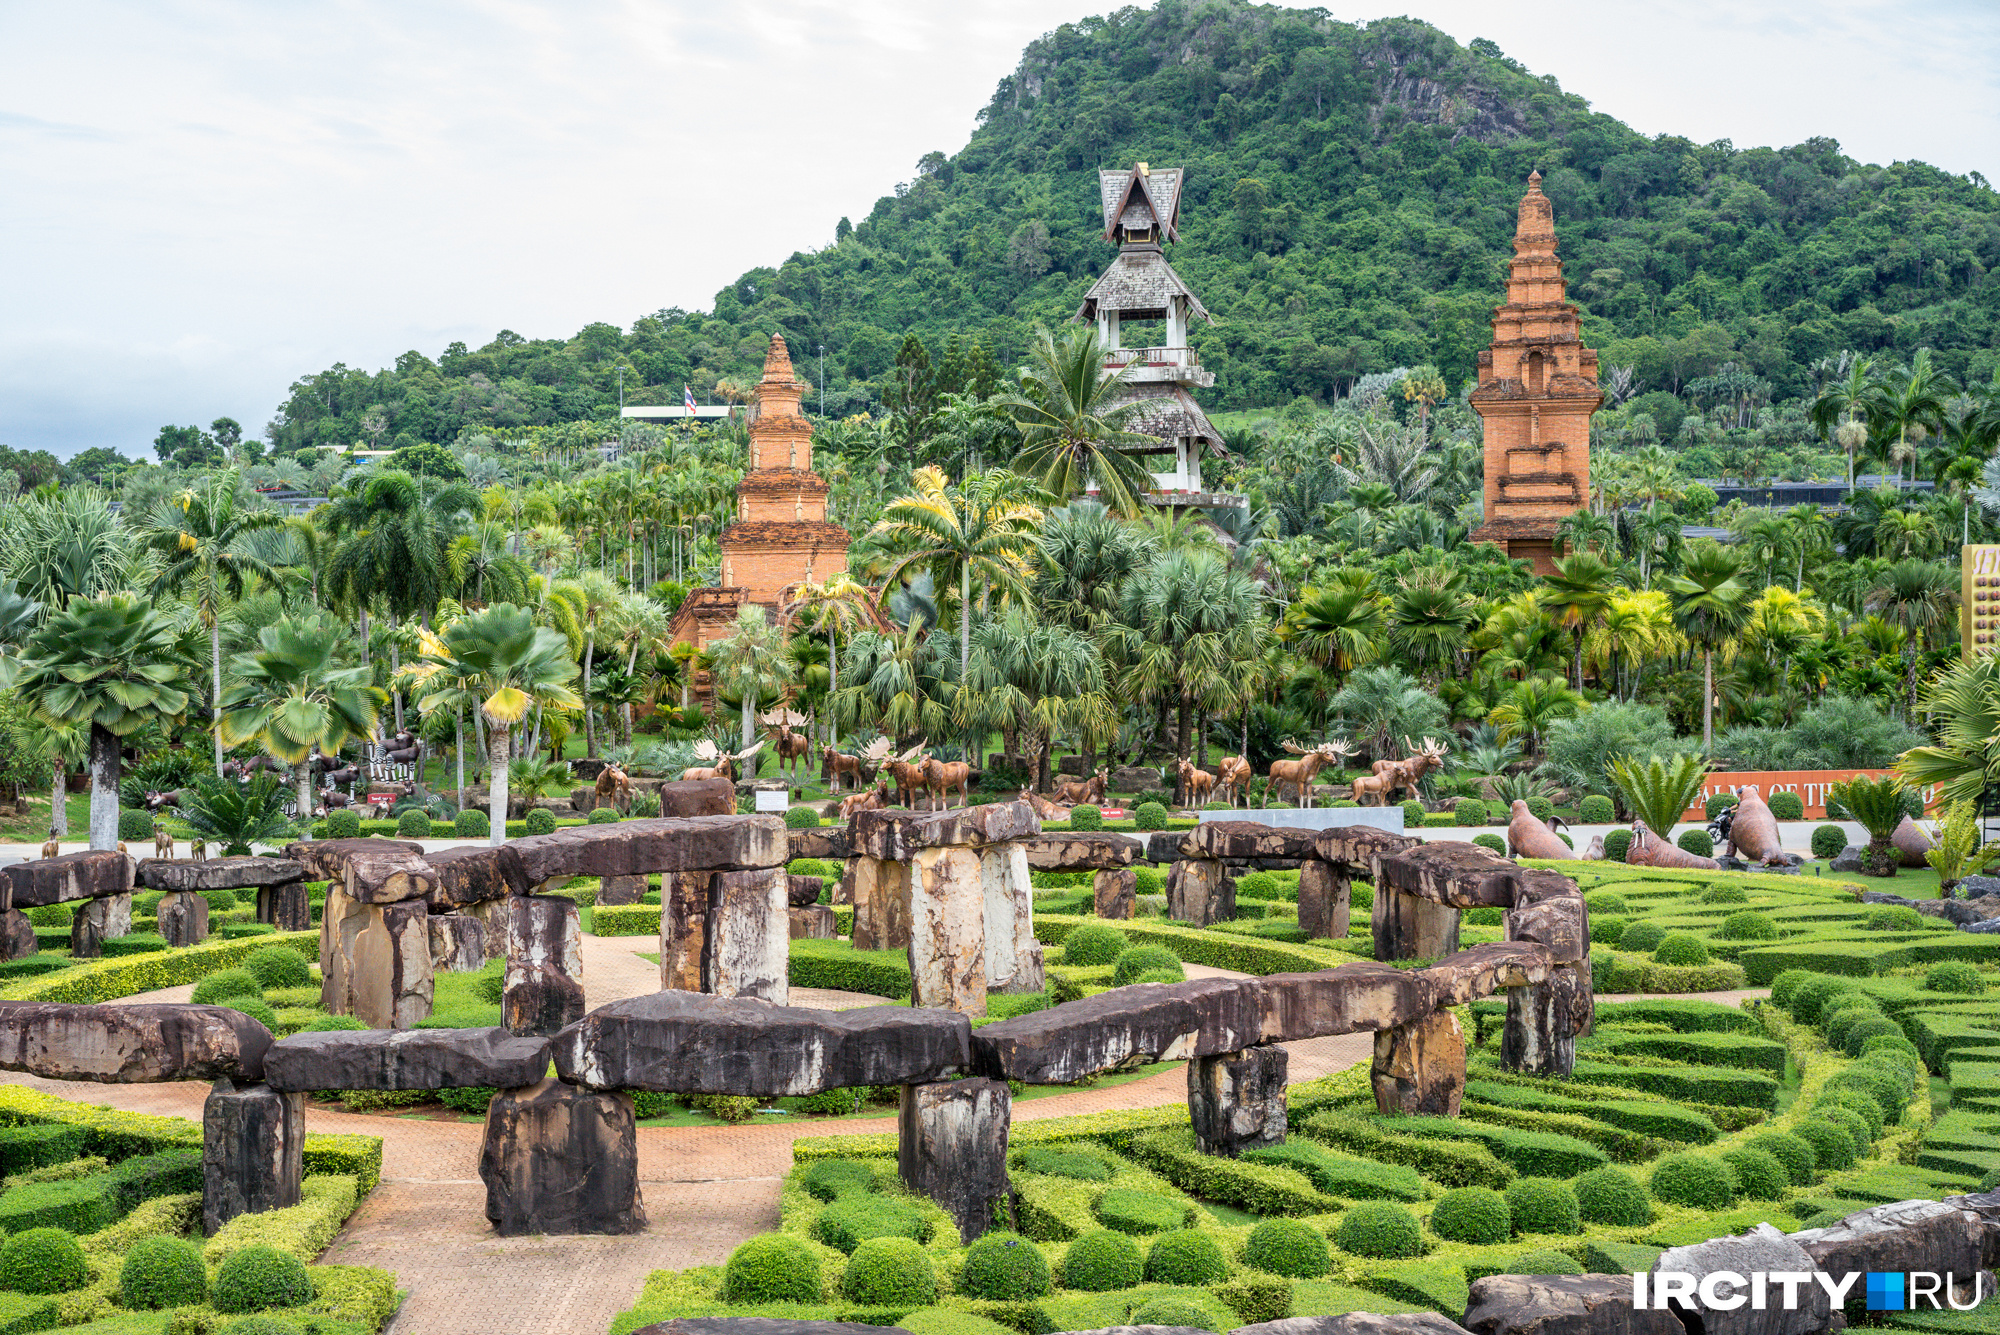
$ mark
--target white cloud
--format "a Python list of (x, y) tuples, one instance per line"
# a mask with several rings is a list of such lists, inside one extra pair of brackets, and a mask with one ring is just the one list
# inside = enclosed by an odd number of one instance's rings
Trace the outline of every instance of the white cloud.
[[(896, 0), (659, 0), (447, 0), (417, 5), (360, 0), (301, 8), (225, 0), (84, 3), (0, 8), (0, 399), (0, 442), (67, 453), (99, 443), (142, 454), (158, 425), (229, 415), (260, 424), (293, 378), (338, 361), (373, 369), (413, 346), (432, 353), (454, 337), (480, 343), (505, 326), (533, 336), (564, 335), (597, 318), (624, 323), (661, 305), (703, 306), (740, 271), (828, 241), (840, 215), (861, 216), (930, 149), (955, 150), (1025, 42), (1061, 22), (1110, 8), (1099, 0), (979, 0), (943, 5)], [(1915, 157), (1998, 176), (2000, 13), (1983, 0), (1825, 0), (1809, 12), (1770, 0), (1727, 5), (1701, 0), (1545, 0), (1517, 31), (1485, 0), (1429, 0), (1413, 10), (1463, 39), (1482, 35), (1638, 128), (1755, 145), (1829, 134), (1868, 160)], [(1374, 17), (1346, 3), (1337, 18)]]

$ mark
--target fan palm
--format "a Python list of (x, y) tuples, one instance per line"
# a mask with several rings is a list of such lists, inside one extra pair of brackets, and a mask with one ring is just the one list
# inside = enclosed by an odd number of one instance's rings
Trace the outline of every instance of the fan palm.
[[(283, 793), (275, 775), (262, 771), (245, 784), (211, 775), (197, 776), (178, 802), (178, 821), (205, 842), (218, 845), (222, 857), (251, 855), (254, 843), (279, 844), (291, 836), (293, 827), (283, 808)], [(310, 808), (303, 808), (298, 815), (302, 822), (310, 819)]]
[(1880, 584), (1865, 594), (1865, 610), (1906, 631), (1901, 650), (1905, 661), (1907, 718), (1915, 721), (1918, 698), (1918, 664), (1921, 639), (1952, 624), (1959, 595), (1959, 580), (1942, 564), (1917, 560), (1901, 560), (1890, 567)]
[(1333, 585), (1323, 588), (1309, 587), (1287, 608), (1278, 634), (1302, 657), (1331, 670), (1341, 679), (1358, 667), (1373, 660), (1381, 648), (1387, 626), (1386, 617), (1372, 590), (1348, 585)]
[(1606, 773), (1623, 798), (1623, 805), (1661, 838), (1671, 840), (1673, 828), (1682, 820), (1687, 810), (1700, 799), (1708, 770), (1707, 761), (1691, 754), (1678, 754), (1666, 757), (1653, 756), (1643, 762), (1629, 756), (1614, 758), (1606, 764)]
[(1689, 552), (1680, 572), (1664, 581), (1674, 601), (1674, 620), (1685, 635), (1702, 650), (1704, 663), (1703, 706), (1703, 744), (1705, 752), (1713, 746), (1714, 654), (1740, 630), (1748, 615), (1749, 589), (1742, 579), (1741, 557), (1718, 544), (1698, 544)]
[(1554, 561), (1554, 573), (1546, 577), (1539, 593), (1539, 601), (1549, 612), (1556, 624), (1570, 631), (1574, 646), (1574, 686), (1580, 692), (1583, 687), (1583, 644), (1588, 631), (1602, 618), (1617, 580), (1615, 570), (1593, 552), (1584, 551)]
[(1499, 738), (1503, 741), (1525, 736), (1529, 755), (1538, 754), (1549, 726), (1560, 719), (1574, 717), (1585, 702), (1581, 694), (1570, 689), (1554, 678), (1536, 677), (1514, 684), (1488, 713), (1487, 720), (1497, 726)]
[(1871, 840), (1864, 854), (1865, 871), (1876, 876), (1894, 876), (1901, 858), (1892, 841), (1894, 832), (1904, 817), (1909, 789), (1899, 777), (1887, 776), (1879, 779), (1858, 775), (1845, 782), (1832, 785), (1827, 794), (1829, 801), (1838, 803), (1851, 819), (1862, 825)]
[(1897, 759), (1895, 771), (1915, 787), (1939, 786), (1940, 800), (1949, 803), (1980, 799), (1988, 786), (2000, 782), (2000, 659), (1984, 655), (1972, 661), (1951, 664), (1933, 678), (1924, 691), (1921, 704), (1936, 730), (1937, 744), (1914, 747)]
[(349, 741), (372, 736), (387, 693), (369, 683), (370, 669), (365, 666), (340, 666), (338, 653), (348, 638), (343, 629), (327, 621), (283, 619), (259, 632), (259, 649), (231, 660), (231, 673), (235, 680), (222, 699), (218, 735), (225, 747), (254, 741), (275, 758), (295, 767), (300, 818), (312, 810), (310, 755), (315, 751), (335, 757)]
[(1130, 665), (1125, 676), (1136, 695), (1159, 701), (1162, 712), (1171, 703), (1177, 710), (1176, 756), (1187, 759), (1195, 738), (1194, 715), (1197, 705), (1205, 712), (1227, 701), (1228, 683), (1243, 662), (1258, 656), (1264, 626), (1261, 591), (1245, 574), (1232, 569), (1216, 554), (1199, 548), (1162, 552), (1121, 590), (1119, 640), (1121, 658)]
[(1094, 482), (1112, 510), (1129, 520), (1140, 512), (1142, 495), (1154, 487), (1151, 475), (1131, 449), (1158, 445), (1158, 439), (1129, 430), (1141, 404), (1121, 399), (1129, 368), (1107, 369), (1095, 326), (1085, 325), (1056, 334), (1039, 328), (1029, 348), (1029, 365), (1021, 371), (1017, 390), (996, 396), (995, 407), (1014, 424), (1023, 445), (1012, 466), (1062, 501), (1077, 497)]

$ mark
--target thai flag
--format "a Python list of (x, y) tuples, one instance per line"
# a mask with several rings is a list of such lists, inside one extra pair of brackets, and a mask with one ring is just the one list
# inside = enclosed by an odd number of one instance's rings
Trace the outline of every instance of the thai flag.
[(695, 417), (697, 408), (696, 401), (691, 389), (684, 382), (684, 405), (687, 417)]

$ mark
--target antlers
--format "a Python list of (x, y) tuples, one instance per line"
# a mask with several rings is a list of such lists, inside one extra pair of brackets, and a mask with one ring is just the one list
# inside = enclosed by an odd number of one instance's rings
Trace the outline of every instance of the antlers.
[(927, 747), (927, 738), (897, 757), (897, 763), (908, 764), (913, 763), (919, 756), (923, 755)]
[(892, 741), (887, 737), (877, 737), (864, 748), (861, 753), (862, 758), (866, 759), (878, 765), (889, 757), (893, 746)]
[(1281, 749), (1292, 754), (1301, 755), (1305, 754), (1305, 749), (1300, 747), (1293, 741), (1287, 738), (1280, 743)]
[(705, 737), (698, 740), (694, 745), (694, 754), (698, 759), (712, 763), (718, 761), (723, 754), (711, 739)]

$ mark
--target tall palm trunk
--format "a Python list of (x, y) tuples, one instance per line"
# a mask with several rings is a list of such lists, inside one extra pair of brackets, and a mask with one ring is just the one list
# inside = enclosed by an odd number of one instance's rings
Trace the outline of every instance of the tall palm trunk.
[(89, 736), (89, 761), (91, 784), (89, 830), (90, 848), (94, 851), (115, 849), (118, 842), (119, 786), (121, 759), (118, 737), (100, 725), (92, 723)]
[(756, 694), (753, 690), (744, 692), (741, 704), (741, 737), (740, 750), (746, 751), (754, 744), (754, 712), (756, 701)]
[[(633, 744), (634, 734), (634, 711), (632, 703), (628, 700), (622, 704), (622, 713), (624, 729), (624, 743), (629, 746)], [(636, 635), (628, 658), (627, 675), (629, 681), (636, 669), (636, 660), (639, 646)]]
[(465, 763), (463, 743), (464, 738), (463, 719), (463, 710), (461, 705), (455, 712), (455, 738), (456, 786), (454, 804), (462, 808), (465, 804)]
[(1705, 753), (1712, 752), (1713, 740), (1712, 720), (1713, 700), (1713, 649), (1704, 649), (1703, 736)]
[(492, 731), (490, 751), (492, 767), (489, 789), (490, 845), (495, 846), (505, 843), (509, 798), (508, 789), (511, 731), (507, 725), (498, 725)]
[(828, 727), (830, 740), (827, 747), (829, 752), (836, 752), (838, 747), (837, 735), (838, 731), (837, 713), (834, 704), (838, 694), (837, 671), (837, 622), (829, 630), (829, 664)]
[(312, 757), (310, 752), (297, 764), (297, 818), (301, 824), (309, 824), (312, 816)]
[[(396, 730), (399, 734), (404, 731), (403, 701), (399, 686), (396, 685), (396, 678), (400, 670), (398, 642), (392, 635), (390, 643), (392, 698), (394, 721)], [(398, 618), (391, 612), (390, 623), (392, 631), (398, 627)]]
[(212, 617), (210, 624), (212, 683), (211, 718), (216, 772), (220, 774), (223, 753), (220, 735), (220, 701), (222, 690), (221, 654), (219, 617)]
[(51, 832), (56, 835), (68, 835), (69, 829), (67, 803), (67, 786), (66, 765), (63, 756), (59, 754), (52, 759), (53, 779), (51, 794)]
[(594, 653), (594, 628), (586, 634), (586, 648), (582, 663), (583, 711), (586, 742), (585, 754), (588, 758), (597, 756), (594, 713), (590, 698), (592, 657)]

